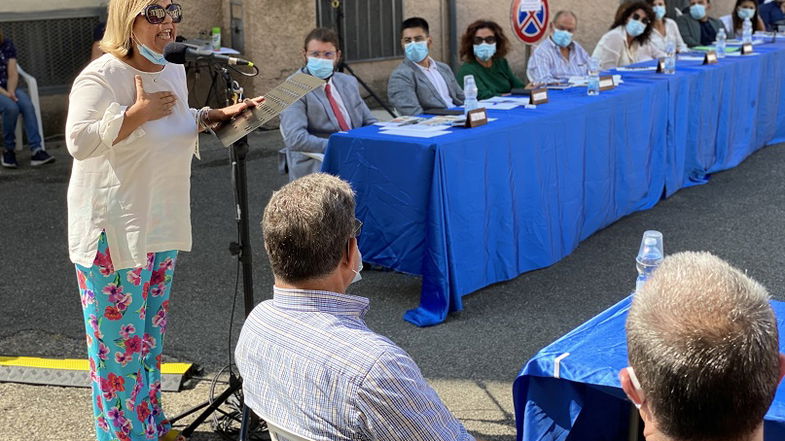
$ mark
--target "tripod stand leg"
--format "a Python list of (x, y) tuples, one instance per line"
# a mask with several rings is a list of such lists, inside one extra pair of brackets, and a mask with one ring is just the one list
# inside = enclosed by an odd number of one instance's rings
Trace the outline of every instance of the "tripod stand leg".
[(396, 117), (395, 113), (388, 107), (368, 85), (358, 76), (355, 73), (347, 63), (341, 63), (341, 68), (345, 69), (357, 79), (360, 84), (371, 96), (378, 104), (382, 107), (394, 118)]
[(237, 379), (232, 381), (231, 385), (212, 402), (203, 413), (198, 416), (194, 421), (180, 433), (187, 438), (206, 420), (208, 416), (214, 412), (232, 395), (241, 388), (242, 382)]
[(257, 422), (258, 422), (258, 418), (255, 413), (252, 412), (248, 406), (244, 404), (242, 412), (242, 419), (239, 437), (239, 441), (248, 441), (250, 436), (249, 429), (250, 431), (250, 427), (254, 427)]

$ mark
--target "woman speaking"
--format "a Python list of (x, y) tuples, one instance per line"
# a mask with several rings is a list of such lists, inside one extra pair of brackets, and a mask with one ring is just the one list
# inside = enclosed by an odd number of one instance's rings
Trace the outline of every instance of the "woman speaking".
[(94, 419), (98, 440), (149, 440), (178, 438), (161, 409), (160, 368), (172, 278), (178, 251), (191, 250), (190, 203), (189, 199), (191, 158), (198, 146), (198, 131), (216, 122), (223, 121), (262, 101), (262, 97), (221, 109), (189, 109), (184, 66), (167, 63), (162, 55), (165, 46), (175, 39), (184, 9), (170, 0), (110, 0), (105, 34), (100, 45), (105, 54), (92, 62), (79, 74), (72, 88), (66, 128), (67, 147), (74, 160), (68, 195), (69, 253), (75, 265), (83, 309), (92, 383)]

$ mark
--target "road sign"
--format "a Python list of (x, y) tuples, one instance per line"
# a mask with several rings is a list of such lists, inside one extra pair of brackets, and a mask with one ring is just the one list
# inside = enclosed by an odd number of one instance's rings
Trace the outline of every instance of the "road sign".
[(514, 33), (521, 41), (529, 45), (534, 44), (541, 40), (547, 33), (550, 16), (548, 0), (513, 0), (511, 7), (511, 22)]

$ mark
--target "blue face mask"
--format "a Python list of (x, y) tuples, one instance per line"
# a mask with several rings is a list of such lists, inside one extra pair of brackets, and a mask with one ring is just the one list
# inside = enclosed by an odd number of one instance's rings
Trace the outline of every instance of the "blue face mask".
[(692, 18), (696, 20), (700, 20), (704, 18), (706, 15), (706, 9), (704, 5), (700, 4), (695, 4), (690, 6), (690, 14)]
[(165, 60), (164, 55), (154, 51), (145, 45), (140, 43), (141, 42), (136, 41), (137, 47), (141, 55), (151, 62), (158, 65), (166, 65), (167, 63), (166, 58)]
[(630, 19), (626, 26), (626, 31), (630, 36), (634, 38), (639, 36), (643, 34), (646, 29), (646, 25), (642, 23), (642, 22), (638, 20)]
[(754, 17), (755, 13), (756, 12), (754, 8), (739, 8), (737, 11), (738, 17), (743, 20), (747, 19), (751, 19)]
[(329, 78), (333, 73), (334, 69), (334, 61), (327, 59), (312, 57), (308, 57), (307, 65), (306, 67), (309, 73), (314, 76), (321, 79), (325, 80)]
[(563, 48), (565, 48), (572, 43), (573, 33), (568, 31), (564, 30), (555, 29), (552, 38), (555, 44)]
[(665, 17), (666, 13), (666, 9), (665, 6), (653, 6), (652, 8), (655, 13), (656, 17), (657, 20), (661, 20)]
[(482, 61), (486, 61), (492, 58), (496, 51), (496, 43), (491, 44), (485, 43), (473, 46), (474, 54), (476, 58)]
[(405, 45), (405, 54), (408, 59), (414, 63), (418, 63), (425, 59), (428, 56), (429, 52), (428, 46), (426, 41), (421, 42), (412, 42)]

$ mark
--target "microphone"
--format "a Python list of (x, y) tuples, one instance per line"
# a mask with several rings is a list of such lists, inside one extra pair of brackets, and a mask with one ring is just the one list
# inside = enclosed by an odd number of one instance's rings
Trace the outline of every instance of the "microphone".
[(253, 67), (254, 63), (244, 59), (215, 53), (209, 49), (199, 49), (187, 44), (177, 42), (173, 42), (166, 45), (164, 49), (164, 58), (169, 62), (177, 64), (185, 64), (185, 61), (205, 59), (209, 62), (216, 62), (231, 65), (239, 65)]

